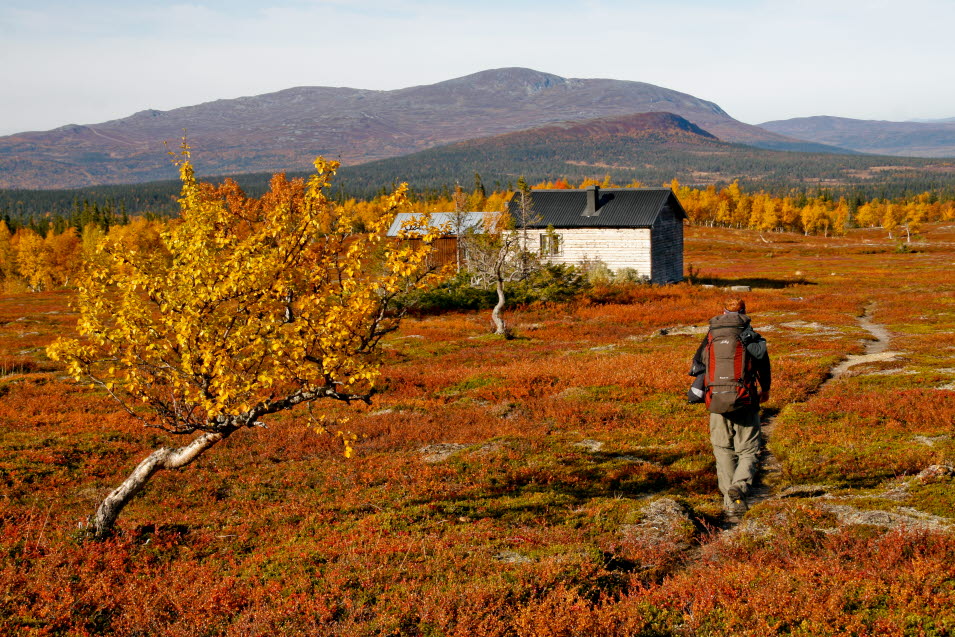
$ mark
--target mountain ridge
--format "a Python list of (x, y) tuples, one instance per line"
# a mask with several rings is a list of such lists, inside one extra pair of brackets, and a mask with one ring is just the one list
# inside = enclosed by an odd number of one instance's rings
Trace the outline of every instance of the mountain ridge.
[[(470, 185), (478, 172), (484, 184), (497, 191), (513, 185), (521, 175), (531, 183), (564, 179), (576, 184), (585, 178), (603, 179), (608, 174), (615, 183), (626, 184), (636, 180), (649, 185), (668, 183), (676, 177), (683, 184), (699, 187), (725, 185), (737, 179), (744, 188), (768, 190), (779, 196), (790, 195), (796, 190), (825, 191), (830, 195), (855, 198), (891, 197), (929, 190), (955, 192), (955, 165), (951, 162), (912, 158), (824, 153), (812, 154), (784, 152), (726, 143), (680, 116), (660, 111), (581, 121), (561, 122), (500, 135), (458, 142), (384, 160), (341, 167), (333, 189), (336, 198), (370, 198), (393, 187), (397, 181), (408, 181), (416, 198), (447, 194), (457, 184)], [(69, 215), (78, 200), (120, 206), (133, 213), (175, 214), (180, 184), (175, 178), (163, 181), (115, 186), (95, 186), (71, 190), (0, 190), (0, 211), (22, 220), (53, 213)], [(250, 196), (260, 196), (267, 190), (272, 172), (230, 174)], [(204, 181), (220, 182), (223, 177), (200, 174)], [(289, 178), (308, 175), (307, 171), (287, 171)]]
[(955, 181), (955, 166), (919, 158), (896, 158), (862, 154), (794, 153), (725, 142), (680, 116), (670, 113), (655, 112), (545, 125), (537, 128), (458, 142), (402, 156), (341, 168), (340, 186), (352, 195), (370, 196), (398, 177), (420, 192), (435, 191), (456, 183), (467, 184), (479, 172), (484, 182), (498, 188), (513, 185), (521, 175), (532, 183), (563, 178), (571, 182), (608, 175), (616, 184), (637, 181), (656, 186), (676, 178), (682, 183), (700, 186), (724, 184), (737, 180), (746, 187), (784, 193), (797, 189), (866, 189), (885, 193), (912, 189), (925, 190), (940, 186), (951, 188)]
[(64, 126), (48, 131), (20, 133), (0, 138), (0, 188), (62, 188), (111, 183), (133, 183), (175, 177), (175, 170), (166, 156), (163, 141), (175, 148), (186, 129), (198, 168), (211, 175), (287, 170), (307, 170), (316, 155), (324, 155), (354, 165), (411, 153), (459, 141), (493, 136), (563, 121), (595, 119), (651, 111), (676, 113), (725, 141), (798, 146), (800, 141), (737, 121), (716, 104), (687, 94), (646, 83), (620, 80), (568, 78), (529, 69), (514, 67), (488, 70), (432, 84), (385, 91), (342, 87), (295, 87), (261, 95), (217, 100), (165, 111), (146, 109), (127, 117), (97, 124)]

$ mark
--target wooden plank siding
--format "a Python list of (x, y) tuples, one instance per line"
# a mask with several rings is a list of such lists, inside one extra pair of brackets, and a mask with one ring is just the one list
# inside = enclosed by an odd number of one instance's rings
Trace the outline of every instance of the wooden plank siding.
[(650, 279), (652, 283), (659, 284), (683, 281), (683, 222), (668, 205), (660, 213), (650, 230), (650, 239), (652, 247), (651, 256), (652, 261)]
[[(571, 229), (558, 229), (553, 232), (560, 237), (560, 253), (556, 255), (541, 255), (552, 263), (576, 265), (589, 261), (600, 261), (613, 270), (628, 268), (636, 270), (639, 276), (652, 277), (651, 256), (651, 228), (575, 228)], [(527, 229), (528, 249), (537, 252), (540, 248), (540, 237), (547, 230)], [(679, 248), (682, 250), (682, 239)]]
[[(457, 250), (458, 242), (456, 237), (440, 237), (435, 240), (434, 245), (433, 261), (434, 265), (441, 267), (448, 265), (453, 265), (457, 263)], [(410, 243), (414, 244), (421, 239), (405, 239), (398, 242)]]

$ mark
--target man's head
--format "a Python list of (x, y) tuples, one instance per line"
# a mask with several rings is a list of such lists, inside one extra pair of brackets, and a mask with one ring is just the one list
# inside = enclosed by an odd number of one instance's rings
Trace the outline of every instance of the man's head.
[(731, 297), (724, 300), (724, 311), (727, 312), (746, 313), (746, 308), (745, 301), (739, 298)]

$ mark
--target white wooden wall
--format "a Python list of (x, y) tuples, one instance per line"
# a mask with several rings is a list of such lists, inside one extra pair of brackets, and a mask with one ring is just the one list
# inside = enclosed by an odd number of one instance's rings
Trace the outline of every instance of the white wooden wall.
[[(551, 262), (576, 265), (586, 261), (600, 260), (612, 270), (631, 268), (635, 270), (642, 276), (651, 277), (651, 232), (649, 228), (633, 229), (605, 228), (583, 228), (579, 229), (556, 229), (554, 232), (561, 237), (561, 254), (548, 256)], [(527, 229), (528, 249), (537, 252), (540, 247), (540, 235), (547, 232), (543, 230)]]
[[(560, 255), (542, 255), (551, 262), (576, 265), (589, 261), (599, 260), (612, 270), (629, 268), (637, 271), (638, 276), (646, 276), (651, 282), (659, 284), (683, 281), (683, 222), (668, 210), (663, 210), (652, 228), (635, 229), (607, 228), (554, 229), (561, 242)], [(546, 230), (527, 229), (527, 249), (536, 252), (540, 249), (540, 237)]]

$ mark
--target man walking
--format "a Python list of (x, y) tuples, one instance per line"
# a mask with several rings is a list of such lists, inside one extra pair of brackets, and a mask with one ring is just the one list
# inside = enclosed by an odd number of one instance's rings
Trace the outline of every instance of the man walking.
[(771, 367), (765, 339), (752, 329), (744, 301), (738, 297), (725, 300), (723, 313), (711, 319), (708, 333), (694, 356), (692, 374), (705, 374), (704, 397), (710, 413), (710, 437), (716, 462), (719, 488), (724, 498), (724, 508), (733, 517), (741, 516), (747, 509), (746, 498), (751, 489), (758, 467), (761, 444), (760, 431), (759, 404), (768, 400), (771, 381)]

